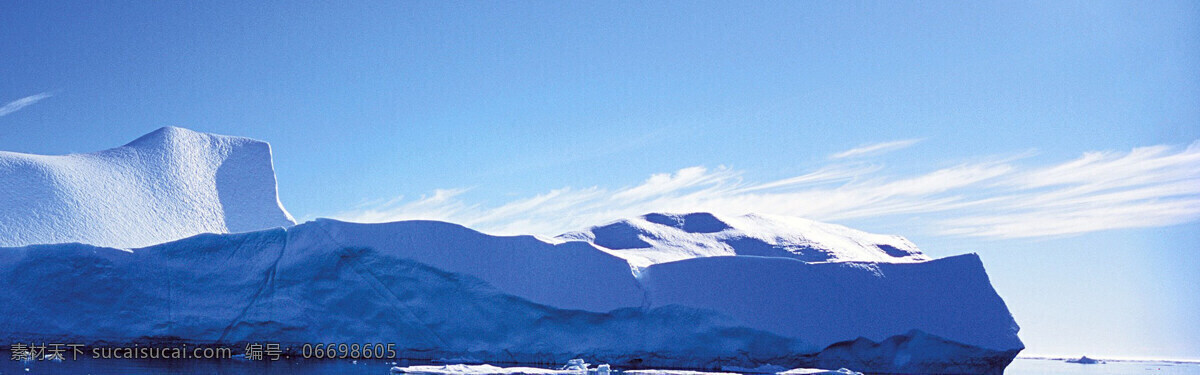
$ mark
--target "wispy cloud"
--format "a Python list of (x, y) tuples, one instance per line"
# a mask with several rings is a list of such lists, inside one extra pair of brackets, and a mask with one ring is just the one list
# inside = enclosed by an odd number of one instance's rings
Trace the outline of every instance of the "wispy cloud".
[(870, 144), (865, 145), (830, 155), (830, 159), (842, 159), (881, 154), (906, 148), (919, 143), (922, 139), (910, 139), (906, 140), (901, 140), (886, 142)]
[(4, 116), (10, 114), (44, 99), (51, 97), (53, 95), (47, 92), (29, 96), (12, 101), (6, 104), (2, 107), (0, 107), (0, 116)]
[(911, 175), (890, 175), (885, 167), (837, 162), (803, 175), (763, 182), (746, 182), (739, 171), (724, 167), (688, 167), (672, 173), (655, 174), (638, 185), (612, 189), (602, 187), (574, 188), (566, 187), (492, 207), (468, 203), (461, 195), (465, 190), (441, 190), (415, 200), (399, 199), (333, 215), (337, 218), (354, 221), (377, 222), (410, 219), (436, 219), (459, 223), (494, 234), (554, 234), (656, 211), (680, 212), (705, 211), (732, 214), (752, 212), (788, 215), (835, 221), (925, 215), (934, 217), (916, 230), (939, 235), (1003, 238), (1069, 235), (1102, 230), (1172, 225), (1200, 219), (1200, 140), (1187, 147), (1153, 146), (1122, 152), (1089, 152), (1076, 159), (1040, 166), (1021, 165), (1021, 158), (971, 162)]
[(1001, 190), (986, 207), (986, 211), (980, 210), (944, 222), (944, 233), (951, 234), (994, 237), (1026, 237), (1064, 235), (1112, 229), (1167, 226), (1200, 219), (1200, 140), (1183, 149), (1160, 146), (1136, 148), (1129, 152), (1088, 152), (1079, 158), (1061, 164), (1032, 169), (1012, 176), (995, 188)]

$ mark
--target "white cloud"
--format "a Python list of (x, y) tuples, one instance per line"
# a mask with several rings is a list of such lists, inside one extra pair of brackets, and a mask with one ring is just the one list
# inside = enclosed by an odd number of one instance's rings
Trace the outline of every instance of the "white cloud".
[(682, 169), (673, 174), (667, 173), (653, 175), (641, 185), (615, 192), (612, 197), (616, 200), (627, 201), (638, 201), (659, 196), (668, 193), (696, 186), (718, 184), (730, 179), (736, 178), (736, 174), (730, 172), (723, 167), (711, 173), (703, 167), (691, 167)]
[(45, 92), (15, 100), (6, 104), (2, 107), (0, 107), (0, 116), (4, 116), (17, 111), (25, 107), (52, 96), (49, 92)]
[(1136, 148), (1127, 153), (1111, 152), (1089, 152), (1077, 159), (1060, 164), (1029, 170), (1006, 179), (998, 188), (997, 201), (986, 206), (987, 211), (968, 213), (944, 222), (942, 233), (949, 234), (996, 237), (1027, 237), (1065, 235), (1113, 229), (1167, 226), (1200, 219), (1200, 140), (1183, 149), (1161, 146)]
[(921, 139), (908, 139), (895, 141), (878, 143), (865, 145), (830, 155), (830, 159), (840, 159), (857, 157), (871, 155), (875, 155), (898, 150), (912, 146), (921, 141)]
[(1102, 230), (1172, 225), (1200, 219), (1200, 140), (1185, 148), (1162, 146), (1137, 148), (1127, 152), (1088, 152), (1077, 159), (1046, 166), (1021, 166), (1014, 159), (967, 163), (908, 176), (887, 175), (886, 167), (836, 163), (803, 175), (764, 182), (745, 182), (740, 172), (727, 168), (688, 167), (673, 173), (656, 174), (637, 185), (613, 189), (601, 187), (563, 188), (493, 207), (467, 203), (460, 195), (464, 189), (441, 190), (411, 202), (400, 199), (338, 214), (333, 217), (352, 221), (375, 222), (411, 219), (431, 219), (451, 221), (491, 233), (552, 235), (650, 212), (682, 212), (705, 211), (732, 214), (754, 212), (799, 216), (822, 220), (845, 220), (930, 214), (934, 219), (913, 230), (943, 235), (1006, 238), (1068, 235)]

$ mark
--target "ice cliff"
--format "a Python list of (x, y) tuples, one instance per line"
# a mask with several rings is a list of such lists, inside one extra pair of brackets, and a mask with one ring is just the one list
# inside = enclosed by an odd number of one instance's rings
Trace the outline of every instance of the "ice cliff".
[(169, 126), (148, 134), (124, 146), (94, 153), (56, 156), (34, 155), (0, 151), (0, 246), (75, 242), (114, 247), (140, 247), (183, 238), (202, 233), (245, 232), (295, 224), (278, 200), (270, 146), (265, 142), (244, 138), (206, 134)]
[[(99, 233), (78, 225), (66, 234), (93, 238), (90, 243), (24, 245), (48, 235), (55, 225), (98, 220), (67, 209), (44, 219), (7, 214), (0, 242), (23, 246), (0, 248), (0, 342), (141, 343), (182, 342), (240, 347), (251, 342), (277, 342), (296, 351), (305, 343), (395, 343), (401, 358), (471, 358), (494, 363), (560, 363), (580, 357), (626, 369), (656, 367), (710, 370), (762, 366), (848, 368), (866, 372), (915, 373), (1000, 373), (1023, 347), (1015, 321), (991, 285), (980, 259), (974, 253), (931, 260), (905, 239), (804, 220), (756, 215), (650, 214), (548, 239), (529, 236), (492, 236), (450, 223), (427, 221), (361, 224), (322, 219), (293, 226), (274, 196), (274, 178), (258, 175), (270, 171), (269, 147), (252, 141), (167, 129), (121, 148), (90, 156), (44, 157), (4, 154), (6, 172), (35, 171), (18, 186), (0, 179), (6, 193), (32, 185), (50, 199), (5, 198), (3, 211), (55, 201), (53, 187), (102, 185), (81, 177), (70, 184), (33, 178), (95, 157), (107, 161), (78, 174), (58, 172), (59, 176), (119, 176), (108, 196), (75, 194), (98, 202), (72, 202), (67, 206), (158, 213), (158, 221), (127, 221)], [(140, 199), (183, 199), (176, 192), (198, 186), (210, 188), (202, 202), (128, 203), (121, 193)], [(226, 232), (255, 226), (275, 228), (235, 234), (203, 234), (130, 250), (123, 245), (191, 232)], [(209, 208), (207, 219), (190, 224), (167, 211)], [(235, 165), (235, 180), (222, 183), (221, 172), (204, 169), (214, 165)], [(143, 144), (154, 150), (189, 150), (190, 154), (146, 158)], [(165, 234), (141, 234), (172, 218), (176, 227)], [(225, 200), (221, 186), (239, 186), (247, 190)], [(162, 146), (164, 142), (206, 147)]]

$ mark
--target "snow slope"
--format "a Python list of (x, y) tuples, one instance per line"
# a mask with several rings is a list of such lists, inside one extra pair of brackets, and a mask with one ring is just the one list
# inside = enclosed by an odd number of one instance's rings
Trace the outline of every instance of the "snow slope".
[(294, 225), (294, 221), (278, 201), (270, 147), (267, 143), (245, 138), (206, 134), (168, 126), (155, 131), (124, 146), (94, 153), (56, 156), (34, 155), (0, 151), (0, 246), (20, 246), (32, 244), (76, 242), (115, 247), (145, 246), (208, 232), (218, 233), (239, 232)]
[(449, 223), (421, 221), (369, 225), (320, 220), (291, 227), (239, 234), (206, 234), (149, 247), (127, 250), (71, 244), (0, 248), (0, 342), (149, 343), (166, 341), (241, 346), (248, 342), (280, 342), (296, 351), (302, 343), (396, 343), (399, 355), (410, 358), (472, 358), (491, 363), (562, 363), (571, 358), (584, 358), (625, 368), (665, 367), (713, 370), (731, 366), (751, 368), (769, 364), (787, 367), (849, 368), (869, 372), (999, 373), (1022, 348), (1016, 325), (974, 254), (914, 263), (808, 263), (796, 259), (749, 256), (708, 257), (651, 265), (635, 278), (627, 262), (587, 242), (545, 242), (530, 236), (494, 237)]
[(626, 259), (638, 269), (654, 264), (699, 257), (745, 255), (792, 258), (808, 262), (839, 262), (854, 261), (900, 263), (929, 260), (915, 245), (903, 237), (868, 233), (842, 226), (792, 217), (752, 214), (741, 216), (720, 216), (703, 212), (683, 214), (654, 213), (631, 219), (626, 219), (580, 231), (559, 235), (559, 239), (587, 241), (611, 250), (610, 253)]

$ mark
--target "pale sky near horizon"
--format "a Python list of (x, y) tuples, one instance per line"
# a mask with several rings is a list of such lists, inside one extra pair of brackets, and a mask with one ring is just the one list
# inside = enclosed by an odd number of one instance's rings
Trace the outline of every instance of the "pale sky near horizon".
[(256, 138), (272, 143), (282, 203), (300, 220), (329, 217), (370, 222), (422, 218), (453, 221), (487, 232), (553, 234), (653, 211), (761, 212), (814, 218), (874, 232), (902, 234), (936, 257), (977, 251), (1018, 323), (1029, 354), (1187, 358), (1200, 359), (1200, 106), (1200, 3), (1187, 1), (935, 2), (361, 2), (53, 2), (0, 3), (0, 150), (46, 154), (89, 152), (118, 146), (164, 125)]

